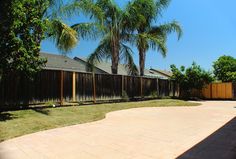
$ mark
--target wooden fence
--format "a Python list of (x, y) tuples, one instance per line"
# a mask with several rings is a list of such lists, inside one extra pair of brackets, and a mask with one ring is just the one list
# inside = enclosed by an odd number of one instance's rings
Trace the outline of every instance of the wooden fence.
[(35, 104), (44, 103), (49, 101), (54, 102), (58, 102), (62, 104), (64, 102), (78, 102), (91, 101), (95, 103), (98, 100), (109, 100), (122, 99), (123, 97), (122, 92), (126, 92), (127, 96), (132, 99), (137, 98), (149, 97), (154, 96), (162, 97), (167, 96), (178, 96), (178, 89), (177, 84), (173, 81), (154, 78), (139, 77), (127, 76), (104, 74), (83, 73), (77, 72), (59, 71), (55, 71), (45, 70), (37, 74), (36, 78), (32, 81), (24, 77), (17, 77), (12, 74), (10, 74), (4, 78), (0, 79), (0, 106), (13, 106)]
[(207, 99), (236, 99), (236, 84), (231, 82), (227, 82), (229, 83), (214, 83), (210, 84), (203, 88), (202, 92), (202, 96)]

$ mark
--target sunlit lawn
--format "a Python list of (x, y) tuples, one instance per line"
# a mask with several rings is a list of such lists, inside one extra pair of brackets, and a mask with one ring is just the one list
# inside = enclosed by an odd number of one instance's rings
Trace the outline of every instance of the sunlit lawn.
[(147, 107), (151, 107), (174, 106), (196, 106), (200, 104), (178, 100), (168, 99), (163, 99), (161, 100), (157, 100), (138, 102), (121, 103), (111, 104), (105, 104), (85, 106), (79, 106), (55, 108), (36, 109), (32, 109), (16, 111), (12, 111), (4, 112), (0, 113), (0, 141), (4, 141), (4, 140), (23, 135), (39, 131), (44, 130), (71, 125), (84, 123), (98, 120), (103, 119), (108, 112), (119, 110), (132, 108)]

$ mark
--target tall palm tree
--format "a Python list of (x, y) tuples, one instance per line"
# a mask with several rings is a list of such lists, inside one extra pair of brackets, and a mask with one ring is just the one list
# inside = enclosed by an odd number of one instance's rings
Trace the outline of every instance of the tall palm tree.
[[(125, 62), (130, 74), (137, 74), (137, 69), (134, 63), (132, 56), (132, 51), (125, 43), (125, 23), (127, 20), (128, 14), (121, 9), (111, 0), (96, 0), (95, 2), (92, 0), (74, 0), (73, 2), (68, 4), (64, 6), (59, 9), (59, 15), (63, 16), (70, 17), (77, 14), (83, 13), (88, 16), (94, 21), (92, 22), (84, 23), (80, 23), (72, 25), (71, 28), (77, 32), (78, 37), (94, 39), (102, 37), (98, 47), (95, 50), (89, 57), (88, 60), (89, 66), (94, 66), (96, 62), (99, 62), (105, 59), (110, 59), (112, 63), (111, 70), (113, 74), (118, 74), (118, 64), (121, 60)], [(60, 29), (57, 33), (61, 33)]]
[[(135, 36), (131, 36), (130, 41), (134, 46), (135, 44), (139, 52), (139, 59), (140, 75), (142, 76), (144, 75), (145, 63), (146, 53), (150, 48), (158, 51), (165, 57), (167, 53), (166, 40), (167, 42), (167, 35), (172, 32), (176, 32), (178, 34), (178, 38), (179, 40), (182, 35), (182, 30), (180, 26), (177, 21), (173, 21), (169, 23), (158, 25), (153, 26), (152, 23), (162, 16), (161, 15), (163, 10), (163, 9), (167, 8), (169, 4), (170, 0), (133, 0), (131, 3), (129, 10), (136, 15), (145, 17), (145, 19), (140, 20), (136, 25), (135, 29), (137, 34)], [(139, 17), (135, 17), (133, 18), (137, 18)]]
[(112, 63), (111, 67), (111, 71), (114, 75), (118, 73), (118, 66), (119, 62), (123, 60), (125, 62), (130, 74), (137, 74), (137, 69), (134, 63), (132, 56), (132, 50), (126, 45), (127, 29), (127, 25), (129, 21), (130, 14), (125, 10), (122, 10), (114, 1), (110, 0), (96, 0), (95, 5), (99, 7), (103, 12), (104, 17), (102, 21), (100, 20), (99, 19), (99, 24), (103, 26), (102, 28), (103, 35), (98, 47), (97, 47), (93, 53), (89, 56), (88, 61), (91, 65), (93, 65), (97, 62), (99, 62), (104, 59), (110, 59)]

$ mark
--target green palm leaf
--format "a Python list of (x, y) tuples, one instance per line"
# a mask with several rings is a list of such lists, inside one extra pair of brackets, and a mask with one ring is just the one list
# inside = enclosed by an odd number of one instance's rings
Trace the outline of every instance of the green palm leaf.
[(64, 53), (69, 51), (77, 45), (79, 38), (78, 40), (78, 35), (76, 31), (69, 26), (59, 20), (54, 20), (50, 22), (49, 21), (48, 28), (48, 34), (49, 38), (50, 38), (54, 41), (55, 41), (57, 47), (64, 52)]

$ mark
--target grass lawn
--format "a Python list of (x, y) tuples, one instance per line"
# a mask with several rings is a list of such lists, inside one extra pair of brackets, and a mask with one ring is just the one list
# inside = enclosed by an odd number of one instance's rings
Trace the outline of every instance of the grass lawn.
[(157, 100), (138, 102), (121, 103), (111, 104), (107, 104), (84, 106), (62, 107), (55, 108), (35, 109), (12, 111), (4, 112), (0, 113), (0, 142), (5, 140), (26, 134), (37, 132), (43, 130), (61, 127), (95, 121), (98, 120), (103, 119), (108, 112), (119, 110), (132, 108), (147, 107), (151, 107), (174, 106), (196, 106), (200, 104), (178, 100), (166, 99), (162, 100)]

